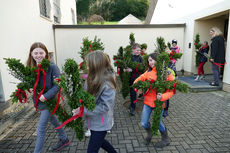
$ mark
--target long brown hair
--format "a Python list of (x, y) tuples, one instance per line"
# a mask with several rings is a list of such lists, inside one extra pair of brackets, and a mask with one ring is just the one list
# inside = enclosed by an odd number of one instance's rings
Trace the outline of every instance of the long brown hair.
[(149, 65), (149, 61), (148, 60), (150, 56), (153, 60), (157, 61), (157, 58), (159, 54), (155, 52), (156, 53), (152, 53), (147, 56), (147, 61), (146, 61), (148, 66), (147, 70), (152, 69)]
[(110, 86), (115, 89), (116, 87), (116, 83), (112, 73), (111, 74), (111, 69), (112, 67), (109, 61), (107, 56), (101, 51), (95, 51), (93, 52), (88, 54), (85, 59), (89, 70), (88, 72), (87, 83), (87, 91), (91, 94), (95, 96), (96, 96), (99, 91), (101, 86), (102, 86), (105, 81), (110, 81), (113, 86)]
[(32, 54), (32, 51), (36, 48), (40, 48), (44, 50), (46, 54), (45, 58), (49, 60), (50, 60), (49, 54), (47, 49), (45, 45), (43, 43), (39, 42), (36, 42), (31, 45), (29, 54), (26, 65), (30, 67), (35, 67), (36, 66), (36, 62), (33, 58), (31, 54)]

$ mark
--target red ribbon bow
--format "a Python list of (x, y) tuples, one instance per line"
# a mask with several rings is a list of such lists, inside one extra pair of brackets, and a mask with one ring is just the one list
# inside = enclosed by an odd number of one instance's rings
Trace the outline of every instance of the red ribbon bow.
[(92, 49), (92, 45), (90, 45), (90, 52), (94, 51)]
[[(34, 94), (35, 104), (36, 112), (37, 110), (37, 105), (40, 97), (43, 93), (45, 89), (46, 81), (46, 72), (41, 68), (41, 64), (38, 64), (38, 69), (34, 70), (37, 74), (36, 81), (33, 88), (34, 92), (33, 90)], [(37, 97), (36, 96), (36, 89), (39, 81), (40, 75), (40, 71), (44, 72), (43, 73), (43, 88), (40, 93), (39, 93)], [(39, 108), (40, 106), (40, 101), (39, 103)]]
[(117, 64), (117, 73), (119, 76), (120, 77), (119, 67), (118, 63), (120, 62), (116, 61), (115, 63)]
[[(136, 68), (135, 72), (134, 72), (132, 77), (134, 78), (137, 72), (140, 76), (142, 74), (139, 72), (137, 68)], [(137, 66), (139, 66), (138, 64)]]
[(118, 77), (122, 77), (120, 75), (119, 69), (119, 66), (117, 64), (117, 74), (120, 76)]
[[(59, 129), (63, 127), (63, 126), (76, 119), (83, 116), (84, 108), (83, 104), (80, 108), (80, 110), (79, 114), (76, 115), (72, 117), (64, 122), (58, 127), (55, 129)], [(83, 102), (80, 98), (80, 103), (82, 103)]]
[[(24, 90), (18, 89), (17, 90), (15, 94), (18, 98), (20, 103), (24, 103), (22, 102), (23, 100), (25, 104), (27, 101), (27, 96)], [(21, 93), (24, 97), (22, 100)]]
[[(59, 88), (58, 97), (56, 105), (52, 113), (50, 114), (53, 115), (55, 113), (59, 105), (60, 99), (61, 98), (63, 102), (62, 109), (63, 107), (63, 114), (66, 115), (64, 109), (64, 99), (61, 95), (61, 88)], [(56, 81), (59, 82), (60, 80), (60, 78), (57, 78)]]
[(79, 68), (81, 68), (84, 62), (81, 62), (79, 66), (81, 67)]
[(170, 54), (170, 60), (172, 60), (175, 53), (175, 51), (171, 51)]
[(213, 64), (214, 64), (221, 68), (226, 64), (226, 62), (222, 64), (220, 63), (213, 62)]
[(173, 93), (176, 94), (176, 87), (177, 83), (176, 81), (173, 85)]

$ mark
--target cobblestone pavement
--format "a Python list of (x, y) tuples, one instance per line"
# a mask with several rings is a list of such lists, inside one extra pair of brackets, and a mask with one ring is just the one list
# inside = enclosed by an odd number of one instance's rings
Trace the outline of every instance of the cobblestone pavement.
[[(155, 149), (154, 145), (161, 137), (153, 136), (150, 146), (146, 146), (142, 143), (145, 136), (145, 131), (140, 125), (141, 111), (136, 112), (135, 116), (129, 116), (128, 110), (124, 105), (124, 100), (119, 92), (116, 96), (116, 104), (114, 113), (115, 121), (113, 128), (106, 138), (111, 142), (118, 152), (123, 153), (133, 152), (138, 153), (156, 153), (154, 152), (163, 153), (178, 153), (176, 152), (203, 153), (215, 152), (222, 153), (230, 153), (230, 98), (222, 90), (217, 92), (195, 93), (184, 94), (177, 92), (170, 101), (169, 116), (162, 120), (168, 129), (170, 140), (171, 138), (171, 144), (163, 149)], [(0, 140), (0, 152), (5, 153), (9, 152), (11, 153), (18, 152), (22, 153), (29, 152), (33, 152), (36, 137), (35, 134), (37, 122), (39, 118), (39, 114), (34, 111), (30, 116), (23, 118), (23, 122), (16, 127), (13, 127), (11, 132), (7, 134), (4, 138)], [(69, 147), (65, 148), (59, 152), (66, 153), (85, 153), (88, 145), (89, 137), (80, 142), (76, 139), (75, 135), (71, 129), (66, 128), (67, 133), (71, 143)], [(48, 152), (49, 147), (56, 144), (58, 140), (57, 133), (53, 131), (53, 127), (49, 124), (43, 153), (44, 152)], [(137, 106), (139, 111), (143, 105), (140, 103)], [(100, 153), (104, 152), (101, 148)]]

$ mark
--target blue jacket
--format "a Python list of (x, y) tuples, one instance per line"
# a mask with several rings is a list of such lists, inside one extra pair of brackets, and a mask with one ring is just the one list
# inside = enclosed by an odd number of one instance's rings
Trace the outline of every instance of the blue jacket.
[[(108, 81), (106, 81), (101, 87), (99, 92), (97, 93), (96, 100), (96, 106), (94, 110), (92, 111), (91, 111), (86, 108), (84, 108), (85, 125), (91, 130), (96, 131), (107, 131), (111, 129), (112, 127), (112, 117), (110, 113), (113, 112), (115, 98), (116, 90), (112, 88), (112, 86), (110, 82)], [(87, 91), (87, 83), (84, 84), (85, 91)]]
[(208, 55), (209, 50), (209, 46), (205, 46), (207, 47), (202, 47), (199, 51), (198, 53), (200, 54), (199, 62), (207, 62), (207, 57), (204, 56), (204, 53), (207, 53)]
[[(55, 97), (57, 95), (59, 88), (53, 81), (60, 76), (60, 71), (58, 67), (53, 63), (50, 64), (52, 65), (50, 65), (46, 74), (46, 87), (48, 90), (47, 92), (43, 93), (43, 94), (46, 99), (46, 100), (50, 100), (50, 99)], [(39, 84), (42, 88), (43, 84), (43, 75), (44, 74), (40, 73)], [(46, 101), (44, 102), (40, 102), (40, 110), (42, 110), (46, 108)], [(38, 104), (37, 108), (39, 109), (39, 101)], [(33, 99), (33, 100), (35, 104), (34, 97)]]

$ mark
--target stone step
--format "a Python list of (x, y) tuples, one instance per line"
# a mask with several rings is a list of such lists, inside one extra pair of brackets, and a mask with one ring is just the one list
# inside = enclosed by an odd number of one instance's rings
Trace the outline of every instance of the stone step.
[(189, 88), (190, 91), (193, 92), (206, 92), (215, 91), (222, 90), (222, 84), (221, 80), (220, 86), (212, 86), (208, 84), (210, 83), (212, 79), (211, 80), (212, 76), (210, 75), (209, 75), (205, 77), (206, 78), (198, 81), (195, 81), (195, 76), (179, 76), (178, 80), (179, 79), (182, 82), (188, 84)]

